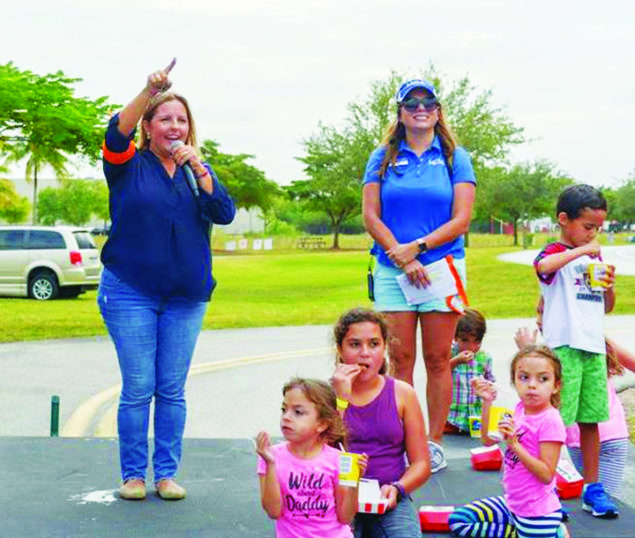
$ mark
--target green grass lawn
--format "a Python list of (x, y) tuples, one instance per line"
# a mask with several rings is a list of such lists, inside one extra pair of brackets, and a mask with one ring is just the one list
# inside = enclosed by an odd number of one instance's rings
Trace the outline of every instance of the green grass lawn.
[[(367, 251), (351, 251), (335, 252), (320, 252), (233, 256), (217, 256), (214, 260), (214, 274), (218, 284), (204, 322), (204, 328), (209, 329), (285, 325), (331, 324), (343, 310), (358, 305), (371, 306), (366, 295), (366, 272), (368, 257)], [(96, 303), (96, 292), (89, 292), (75, 299), (40, 302), (26, 299), (0, 298), (0, 342), (58, 338), (68, 338), (106, 334)], [(492, 248), (467, 248), (468, 294), (472, 306), (482, 311), (487, 318), (532, 317), (538, 294), (537, 280), (531, 267), (498, 261), (497, 256), (515, 249), (509, 246)], [(615, 312), (619, 314), (635, 313), (635, 277), (619, 276), (617, 283), (617, 304)]]

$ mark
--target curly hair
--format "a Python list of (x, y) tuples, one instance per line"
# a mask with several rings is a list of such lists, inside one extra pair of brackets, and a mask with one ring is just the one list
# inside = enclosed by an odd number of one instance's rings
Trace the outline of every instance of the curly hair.
[(336, 407), (336, 394), (332, 387), (327, 383), (321, 380), (304, 378), (293, 378), (285, 384), (282, 390), (283, 397), (289, 391), (293, 389), (297, 389), (301, 390), (305, 397), (315, 405), (318, 413), (318, 418), (328, 426), (321, 434), (321, 439), (329, 445), (335, 447), (340, 443), (344, 444), (346, 433), (342, 419)]

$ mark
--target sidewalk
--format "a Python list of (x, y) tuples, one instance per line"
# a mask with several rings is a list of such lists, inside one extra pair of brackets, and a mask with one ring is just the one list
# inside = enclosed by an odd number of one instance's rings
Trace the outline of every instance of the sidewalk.
[[(245, 439), (264, 429), (278, 437), (282, 383), (295, 375), (328, 379), (334, 366), (329, 325), (208, 331), (202, 333), (195, 351), (192, 373), (187, 385), (188, 413), (183, 464), (179, 475), (190, 494), (183, 503), (164, 503), (152, 495), (143, 503), (127, 503), (113, 497), (119, 479), (117, 445), (113, 438), (93, 438), (97, 430), (114, 426), (108, 419), (116, 408), (116, 393), (87, 416), (87, 427), (78, 439), (49, 438), (50, 397), (56, 393), (61, 399), (60, 427), (66, 427), (77, 409), (120, 382), (114, 349), (108, 338), (97, 338), (0, 344), (0, 405), (4, 411), (0, 427), (0, 455), (7, 483), (17, 487), (0, 491), (0, 503), (3, 513), (0, 537), (135, 536), (203, 536), (207, 537), (272, 536), (272, 524), (260, 510), (252, 444)], [(435, 476), (414, 496), (417, 504), (459, 504), (479, 496), (501, 493), (498, 474), (470, 474), (466, 442), (478, 445), (477, 440), (445, 438), (449, 468)], [(571, 527), (574, 537), (632, 537), (635, 526), (635, 455), (631, 449), (631, 461), (624, 489), (628, 505), (620, 505), (622, 513), (616, 522), (602, 522), (580, 512), (578, 500), (567, 505), (575, 512)], [(517, 399), (509, 381), (508, 362), (514, 351), (513, 334), (517, 327), (533, 323), (530, 319), (490, 320), (483, 346), (494, 358), (494, 370), (500, 390), (500, 403), (510, 407)], [(630, 347), (635, 316), (607, 316), (607, 334)], [(415, 373), (415, 385), (421, 401), (425, 402), (425, 371), (419, 357)]]
[[(79, 439), (4, 437), (0, 439), (0, 456), (5, 468), (4, 481), (13, 486), (0, 489), (2, 512), (0, 536), (14, 538), (109, 538), (116, 536), (187, 538), (201, 537), (212, 538), (273, 537), (273, 523), (260, 507), (258, 482), (255, 471), (256, 461), (251, 444), (243, 440), (187, 439), (184, 444), (184, 457), (178, 479), (188, 488), (188, 498), (178, 502), (163, 502), (151, 491), (146, 500), (134, 502), (119, 499), (114, 488), (118, 482), (116, 441), (108, 439)], [(480, 497), (501, 494), (500, 475), (496, 472), (475, 472), (470, 467), (467, 448), (480, 445), (478, 440), (462, 437), (449, 437), (446, 441), (448, 468), (435, 475), (412, 496), (416, 505), (460, 505)], [(632, 538), (635, 525), (635, 509), (619, 503), (620, 515), (617, 520), (597, 520), (581, 510), (579, 499), (563, 502), (571, 517), (568, 527), (575, 538)], [(445, 537), (449, 534), (425, 533), (426, 537)]]
[[(332, 375), (333, 356), (330, 326), (303, 326), (207, 331), (201, 333), (193, 358), (193, 372), (187, 384), (188, 415), (185, 437), (204, 438), (232, 438), (248, 436), (261, 429), (277, 432), (280, 395), (282, 384), (294, 375), (327, 379)], [(60, 395), (60, 429), (66, 425), (74, 412), (89, 399), (121, 383), (113, 345), (106, 337), (91, 338), (0, 344), (0, 367), (4, 373), (0, 380), (0, 408), (5, 410), (0, 426), (0, 436), (49, 436), (51, 395)], [(518, 326), (532, 326), (532, 319), (489, 320), (483, 346), (494, 358), (494, 372), (498, 381), (501, 405), (512, 405), (516, 400), (516, 394), (509, 382), (508, 363), (515, 350), (513, 335)], [(630, 337), (635, 326), (635, 316), (606, 316), (606, 333), (624, 346), (633, 346)], [(415, 371), (415, 385), (421, 401), (425, 402), (425, 372), (422, 361), (419, 357)], [(92, 435), (101, 417), (116, 400), (117, 393), (92, 417), (88, 429), (80, 435)], [(632, 385), (635, 375), (629, 374), (617, 384)], [(241, 402), (249, 403), (250, 412), (246, 413)], [(221, 363), (239, 359), (246, 359), (239, 363)], [(264, 356), (269, 361), (257, 363)]]

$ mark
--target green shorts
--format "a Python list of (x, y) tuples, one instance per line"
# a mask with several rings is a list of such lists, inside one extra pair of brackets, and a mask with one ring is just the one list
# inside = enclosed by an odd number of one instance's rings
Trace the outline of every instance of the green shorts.
[(561, 346), (553, 350), (562, 363), (562, 381), (560, 414), (566, 426), (576, 423), (595, 423), (604, 422), (609, 419), (607, 378), (606, 358), (604, 354), (594, 353), (572, 348), (568, 346)]

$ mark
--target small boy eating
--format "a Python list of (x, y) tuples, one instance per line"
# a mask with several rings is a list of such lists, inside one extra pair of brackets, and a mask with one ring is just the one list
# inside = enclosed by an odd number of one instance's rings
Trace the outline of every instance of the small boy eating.
[(455, 434), (470, 433), (469, 416), (481, 417), (481, 400), (471, 388), (471, 379), (478, 377), (482, 377), (492, 382), (496, 382), (492, 370), (492, 356), (481, 349), (481, 344), (486, 331), (486, 321), (482, 314), (473, 308), (466, 308), (458, 323), (455, 333), (455, 341), (452, 348), (452, 357), (450, 364), (452, 371), (452, 402), (445, 429), (445, 433)]
[(560, 229), (560, 240), (548, 245), (539, 253), (534, 262), (544, 300), (543, 335), (546, 344), (552, 348), (562, 363), (562, 387), (560, 412), (566, 427), (576, 422), (580, 428), (580, 447), (582, 454), (585, 484), (582, 508), (596, 517), (613, 518), (618, 516), (617, 507), (608, 496), (598, 478), (599, 442), (598, 423), (607, 421), (609, 417), (605, 347), (603, 320), (605, 312), (610, 312), (615, 305), (614, 280), (614, 267), (606, 266), (600, 289), (592, 285), (588, 265), (601, 262), (601, 249), (595, 235), (601, 230), (607, 214), (607, 203), (600, 191), (588, 185), (574, 185), (565, 189), (559, 196), (556, 213)]

